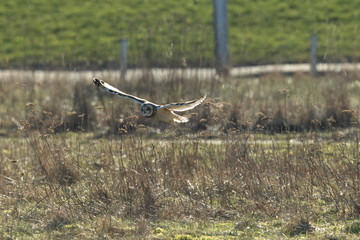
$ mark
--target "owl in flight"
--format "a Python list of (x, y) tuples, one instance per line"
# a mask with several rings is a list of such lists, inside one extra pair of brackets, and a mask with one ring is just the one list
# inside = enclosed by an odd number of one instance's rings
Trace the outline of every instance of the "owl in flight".
[(188, 122), (188, 118), (184, 116), (181, 116), (173, 112), (180, 112), (190, 110), (201, 104), (205, 99), (206, 95), (198, 100), (194, 100), (185, 102), (177, 103), (172, 103), (163, 105), (159, 105), (151, 102), (123, 92), (114, 87), (107, 83), (102, 80), (94, 78), (93, 83), (97, 86), (102, 88), (106, 91), (110, 93), (121, 97), (126, 98), (140, 104), (140, 112), (142, 116), (147, 117), (152, 117), (160, 121), (167, 122), (184, 123)]

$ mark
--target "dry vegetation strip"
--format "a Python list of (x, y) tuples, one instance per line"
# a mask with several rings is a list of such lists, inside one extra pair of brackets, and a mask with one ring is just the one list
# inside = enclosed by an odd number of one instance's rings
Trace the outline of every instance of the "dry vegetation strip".
[[(194, 99), (207, 93), (208, 98), (202, 107), (195, 110), (191, 116), (189, 124), (180, 126), (181, 134), (208, 130), (216, 135), (223, 133), (227, 134), (234, 131), (257, 131), (262, 133), (295, 132), (318, 130), (329, 130), (358, 127), (360, 106), (359, 104), (360, 88), (358, 73), (344, 72), (334, 75), (329, 74), (320, 78), (313, 79), (305, 74), (298, 73), (292, 77), (283, 76), (275, 73), (257, 78), (237, 78), (223, 79), (199, 75), (189, 76), (174, 72), (161, 79), (155, 79), (150, 72), (145, 71), (129, 81), (119, 82), (114, 75), (110, 76), (99, 73), (98, 78), (103, 78), (124, 91), (158, 103), (172, 102), (187, 99)], [(20, 123), (29, 128), (43, 132), (54, 133), (80, 130), (102, 132), (106, 134), (137, 132), (153, 132), (154, 128), (166, 129), (168, 126), (137, 117), (138, 107), (124, 100), (111, 96), (96, 89), (90, 79), (79, 80), (73, 73), (68, 74), (49, 75), (49, 81), (38, 81), (29, 75), (25, 76), (20, 73), (2, 77), (0, 83), (1, 99), (0, 115), (0, 134), (10, 135), (16, 131)], [(151, 127), (144, 129), (143, 125)]]
[[(111, 229), (97, 229), (96, 221), (107, 217), (117, 219), (114, 223), (108, 223), (110, 227), (115, 227), (125, 235), (136, 235), (135, 229), (127, 232), (126, 227), (116, 221), (123, 219), (138, 222), (140, 218), (146, 221), (171, 221), (190, 218), (210, 221), (233, 220), (233, 234), (237, 235), (246, 233), (246, 227), (234, 228), (238, 220), (240, 224), (257, 224), (254, 219), (281, 219), (278, 232), (272, 234), (299, 234), (295, 231), (311, 232), (314, 228), (310, 225), (304, 230), (296, 230), (299, 226), (288, 229), (287, 221), (292, 221), (301, 225), (306, 223), (315, 226), (317, 222), (326, 221), (331, 227), (336, 225), (336, 218), (343, 219), (359, 216), (360, 169), (359, 164), (359, 140), (349, 143), (313, 140), (294, 136), (300, 141), (278, 140), (274, 136), (270, 142), (254, 141), (263, 139), (259, 135), (241, 135), (222, 139), (215, 143), (195, 140), (171, 141), (146, 140), (141, 135), (117, 139), (95, 139), (86, 134), (72, 134), (53, 136), (31, 133), (28, 137), (21, 139), (1, 139), (1, 179), (2, 237), (43, 236), (54, 231), (70, 234), (63, 226), (77, 228), (70, 233), (75, 236), (81, 234), (94, 237), (98, 234), (111, 234)], [(341, 235), (346, 233), (346, 227), (334, 232)], [(252, 216), (244, 220), (244, 216)], [(144, 230), (143, 234), (151, 234)]]
[[(136, 238), (140, 236), (156, 239), (194, 239), (204, 237), (211, 239), (250, 238), (285, 238), (306, 234), (310, 237), (357, 237), (360, 232), (359, 170), (360, 148), (358, 121), (358, 95), (360, 88), (356, 75), (344, 78), (328, 76), (314, 80), (302, 75), (291, 78), (275, 75), (257, 79), (211, 79), (203, 81), (172, 76), (166, 81), (156, 81), (146, 74), (142, 78), (123, 83), (122, 89), (157, 102), (167, 102), (174, 99), (191, 98), (200, 95), (200, 89), (208, 93), (210, 100), (191, 116), (190, 123), (176, 127), (161, 126), (134, 116), (135, 106), (96, 92), (90, 80), (74, 82), (63, 77), (47, 82), (39, 82), (32, 79), (13, 78), (0, 81), (1, 98), (0, 179), (0, 238), (121, 238)], [(165, 90), (174, 94), (164, 96)]]

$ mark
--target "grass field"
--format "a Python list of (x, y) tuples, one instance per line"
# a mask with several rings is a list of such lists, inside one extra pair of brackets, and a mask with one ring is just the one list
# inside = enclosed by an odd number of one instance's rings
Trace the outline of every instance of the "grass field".
[(354, 239), (360, 232), (358, 216), (359, 139), (352, 139), (342, 142), (331, 139), (320, 141), (315, 137), (303, 135), (269, 136), (246, 134), (224, 137), (214, 142), (209, 142), (183, 137), (172, 140), (148, 139), (138, 135), (127, 137), (98, 139), (83, 133), (72, 133), (48, 136), (33, 133), (23, 139), (1, 139), (2, 177), (1, 197), (2, 219), (1, 226), (2, 238), (40, 239), (49, 238), (130, 238), (136, 239), (140, 236), (152, 239), (204, 239), (271, 238), (276, 239), (306, 236), (310, 238), (333, 237), (340, 239)]
[[(32, 0), (3, 0), (0, 4), (0, 26), (2, 30), (0, 36), (0, 68), (37, 68), (48, 69), (52, 68), (65, 70), (103, 68), (119, 68), (120, 39), (129, 38), (129, 66), (146, 67), (152, 66), (165, 67), (214, 67), (213, 13), (211, 0), (155, 1), (134, 0), (130, 1), (121, 0), (95, 1), (75, 1), (65, 0), (60, 3), (56, 1)], [(359, 62), (359, 39), (360, 5), (359, 1), (339, 1), (333, 0), (307, 1), (282, 1), (278, 0), (256, 1), (245, 1), (228, 1), (229, 37), (229, 49), (233, 66), (256, 64), (309, 62), (309, 52), (310, 36), (316, 33), (318, 37), (318, 59), (322, 62)]]
[(1, 99), (0, 112), (0, 239), (140, 239), (356, 239), (360, 233), (359, 163), (360, 157), (359, 107), (360, 84), (356, 73), (323, 76), (315, 79), (301, 73), (289, 77), (275, 73), (256, 78), (203, 79), (199, 77), (188, 78), (180, 75), (172, 74), (161, 80), (153, 78), (147, 71), (140, 78), (119, 84), (116, 79), (103, 75), (98, 76), (127, 92), (161, 103), (196, 98), (204, 94), (208, 95), (206, 102), (188, 114), (190, 123), (173, 126), (138, 117), (136, 106), (99, 90), (92, 83), (91, 79), (77, 80), (65, 75), (52, 75), (45, 81), (38, 81), (16, 73), (0, 80)]

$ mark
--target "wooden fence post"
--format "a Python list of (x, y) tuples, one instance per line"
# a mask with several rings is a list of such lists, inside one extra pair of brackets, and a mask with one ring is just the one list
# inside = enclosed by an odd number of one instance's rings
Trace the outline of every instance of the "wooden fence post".
[(125, 37), (125, 39), (121, 39), (121, 45), (120, 62), (120, 79), (124, 79), (127, 71), (127, 55), (128, 45), (128, 41)]
[(311, 74), (313, 77), (317, 76), (317, 37), (314, 33), (311, 37), (311, 53), (310, 60), (311, 70)]
[(213, 0), (214, 14), (214, 18), (215, 38), (215, 42), (216, 64), (216, 70), (218, 74), (223, 75), (229, 75), (229, 66), (228, 43), (228, 35), (227, 12), (227, 0)]

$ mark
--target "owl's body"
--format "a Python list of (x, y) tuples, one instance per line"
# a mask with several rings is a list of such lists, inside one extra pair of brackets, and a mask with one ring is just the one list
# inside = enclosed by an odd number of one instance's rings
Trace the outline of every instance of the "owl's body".
[(188, 122), (188, 118), (184, 116), (181, 116), (173, 112), (178, 112), (190, 110), (194, 108), (200, 104), (205, 100), (206, 96), (199, 99), (185, 102), (177, 103), (172, 103), (164, 105), (159, 105), (151, 102), (123, 92), (114, 87), (107, 83), (99, 79), (94, 78), (93, 81), (95, 85), (102, 88), (106, 91), (110, 93), (130, 100), (140, 104), (140, 114), (145, 117), (151, 117), (160, 121), (167, 122), (185, 123)]

